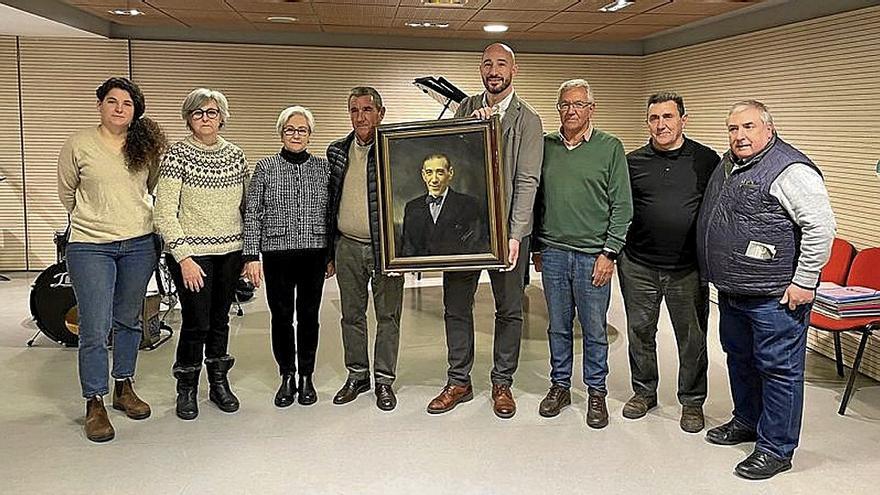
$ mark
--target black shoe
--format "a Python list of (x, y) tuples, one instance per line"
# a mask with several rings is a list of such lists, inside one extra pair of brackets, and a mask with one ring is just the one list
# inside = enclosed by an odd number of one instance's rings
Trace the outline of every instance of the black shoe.
[(753, 430), (741, 424), (735, 418), (725, 424), (708, 430), (706, 436), (706, 440), (711, 443), (719, 445), (735, 445), (746, 442), (753, 442), (757, 440), (757, 433)]
[(768, 479), (782, 472), (789, 470), (792, 466), (790, 460), (778, 458), (768, 453), (756, 450), (735, 467), (735, 473), (744, 478), (754, 480), (761, 480)]
[(310, 405), (316, 403), (318, 399), (317, 394), (312, 382), (311, 375), (299, 376), (299, 384), (298, 389), (299, 395), (298, 402), (302, 405)]
[(392, 411), (397, 406), (397, 400), (390, 384), (385, 384), (377, 383), (375, 391), (376, 399), (376, 404), (379, 409), (385, 411)]
[(348, 403), (354, 400), (362, 393), (371, 389), (369, 378), (365, 378), (360, 380), (349, 378), (339, 391), (336, 394), (333, 399), (333, 403), (339, 405)]
[(186, 420), (193, 420), (199, 415), (198, 404), (198, 385), (201, 366), (196, 367), (175, 367), (173, 370), (173, 375), (177, 380), (176, 415), (180, 418)]
[(571, 401), (571, 397), (570, 390), (561, 386), (552, 385), (545, 397), (541, 402), (539, 408), (539, 414), (543, 417), (554, 417), (558, 415), (564, 407), (570, 405)]
[(294, 385), (295, 378), (293, 373), (286, 373), (281, 375), (281, 382), (279, 388), (274, 397), (274, 403), (276, 407), (282, 408), (287, 407), (293, 404), (295, 395), (297, 391)]
[(216, 404), (218, 408), (225, 412), (230, 413), (237, 411), (240, 406), (239, 399), (232, 393), (228, 380), (228, 371), (233, 367), (235, 360), (232, 356), (227, 355), (222, 357), (205, 360), (210, 387), (209, 394), (210, 401)]

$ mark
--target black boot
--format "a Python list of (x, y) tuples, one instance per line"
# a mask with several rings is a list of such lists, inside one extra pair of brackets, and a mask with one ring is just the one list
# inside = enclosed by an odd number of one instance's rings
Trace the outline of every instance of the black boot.
[(317, 402), (317, 394), (312, 382), (311, 375), (300, 375), (299, 380), (299, 387), (298, 385), (299, 395), (298, 402), (302, 405), (310, 405)]
[(180, 418), (186, 420), (194, 420), (198, 415), (198, 385), (201, 366), (189, 367), (176, 367), (173, 368), (173, 375), (177, 380), (176, 415)]
[(233, 356), (227, 355), (219, 358), (213, 358), (205, 360), (210, 388), (209, 395), (209, 399), (217, 405), (222, 411), (230, 413), (238, 410), (240, 405), (238, 398), (234, 395), (230, 388), (227, 376), (229, 370), (233, 367), (235, 360)]
[(294, 385), (295, 377), (293, 373), (286, 373), (281, 375), (281, 384), (275, 396), (274, 401), (275, 406), (282, 408), (287, 407), (293, 404), (295, 395), (297, 391)]

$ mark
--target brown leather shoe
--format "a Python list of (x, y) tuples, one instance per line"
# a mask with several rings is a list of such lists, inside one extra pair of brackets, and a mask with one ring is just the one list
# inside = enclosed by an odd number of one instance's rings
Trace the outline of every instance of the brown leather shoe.
[(588, 408), (586, 421), (588, 426), (592, 428), (599, 429), (604, 428), (608, 423), (608, 413), (604, 396), (596, 395), (588, 395)]
[(109, 419), (101, 396), (96, 396), (87, 400), (86, 409), (86, 416), (84, 426), (84, 432), (89, 440), (95, 442), (106, 442), (112, 440), (115, 436), (115, 431)]
[(516, 405), (510, 389), (510, 385), (504, 384), (493, 384), (492, 394), (493, 408), (495, 415), (503, 419), (508, 419), (514, 416), (516, 411)]
[(628, 419), (638, 419), (644, 417), (649, 410), (657, 406), (657, 397), (648, 397), (636, 394), (631, 397), (625, 404), (622, 411), (623, 416)]
[(703, 430), (705, 426), (703, 411), (701, 406), (682, 406), (682, 411), (680, 421), (680, 428), (684, 431), (690, 433), (697, 433)]
[(448, 384), (443, 389), (438, 396), (433, 399), (427, 407), (428, 414), (441, 414), (449, 411), (460, 403), (467, 402), (473, 399), (473, 393), (471, 384), (463, 386)]
[(564, 407), (570, 405), (571, 401), (570, 389), (556, 385), (552, 385), (545, 397), (541, 402), (539, 408), (539, 414), (543, 417), (554, 417), (558, 415)]
[(137, 420), (148, 418), (151, 414), (151, 410), (149, 405), (138, 397), (133, 389), (131, 379), (127, 378), (123, 380), (116, 380), (114, 388), (112, 407), (117, 410), (124, 411), (129, 418)]

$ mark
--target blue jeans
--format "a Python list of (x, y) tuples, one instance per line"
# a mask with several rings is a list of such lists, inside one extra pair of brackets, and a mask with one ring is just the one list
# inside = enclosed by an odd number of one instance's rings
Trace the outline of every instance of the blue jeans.
[(548, 332), (551, 361), (551, 383), (570, 389), (571, 383), (573, 352), (573, 320), (576, 309), (583, 333), (583, 380), (591, 394), (606, 395), (606, 387), (608, 346), (606, 326), (606, 315), (610, 302), (611, 282), (596, 288), (592, 283), (593, 267), (598, 256), (548, 247), (542, 253), (542, 283), (547, 304), (550, 324)]
[(138, 350), (143, 335), (141, 317), (147, 285), (156, 266), (158, 255), (156, 239), (154, 233), (135, 238), (107, 243), (94, 243), (72, 242), (67, 249), (68, 270), (77, 300), (79, 316), (79, 371), (83, 397), (87, 398), (109, 394), (107, 345), (109, 333), (113, 330), (113, 363), (112, 376), (118, 380), (134, 376)]
[(720, 337), (723, 349), (727, 354), (728, 373), (734, 405), (733, 417), (740, 423), (757, 431), (756, 449), (789, 460), (798, 444), (802, 417), (806, 342), (811, 304), (804, 304), (792, 311), (779, 303), (779, 297), (752, 297), (719, 293), (720, 323)]

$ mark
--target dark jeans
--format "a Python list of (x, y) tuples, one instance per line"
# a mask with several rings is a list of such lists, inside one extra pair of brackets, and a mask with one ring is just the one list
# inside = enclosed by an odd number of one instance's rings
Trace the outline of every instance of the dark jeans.
[(549, 323), (549, 340), (552, 383), (569, 389), (571, 385), (573, 354), (573, 321), (576, 311), (583, 333), (583, 380), (591, 395), (607, 395), (606, 380), (609, 371), (608, 363), (607, 316), (611, 291), (611, 281), (600, 287), (592, 285), (592, 275), (597, 255), (547, 247), (542, 252), (542, 284), (548, 309)]
[(374, 348), (374, 378), (376, 383), (391, 385), (395, 379), (398, 354), (404, 280), (403, 276), (391, 277), (376, 273), (372, 245), (340, 237), (337, 244), (335, 261), (342, 308), (341, 324), (345, 363), (351, 379), (369, 379), (370, 365), (368, 350), (368, 333), (366, 312), (369, 292), (368, 287), (372, 288), (374, 306), (377, 322), (377, 327)]
[(804, 304), (792, 311), (779, 303), (779, 297), (763, 297), (741, 296), (719, 293), (720, 321), (720, 335), (722, 347), (727, 354), (728, 373), (734, 405), (733, 417), (743, 425), (756, 429), (758, 437), (756, 449), (786, 459), (791, 458), (798, 444), (802, 417), (806, 342), (811, 304)]
[(196, 293), (184, 287), (180, 265), (170, 255), (166, 255), (166, 261), (177, 290), (181, 305), (182, 320), (174, 367), (187, 368), (200, 366), (204, 358), (213, 359), (225, 356), (228, 351), (229, 319), (229, 311), (242, 267), (241, 250), (222, 255), (192, 256), (192, 258), (201, 268), (205, 274), (203, 278), (204, 286)]
[(158, 259), (157, 238), (153, 233), (140, 237), (108, 243), (96, 243), (74, 242), (69, 244), (66, 255), (69, 273), (78, 305), (79, 341), (78, 356), (79, 372), (83, 398), (106, 395), (109, 391), (108, 378), (108, 336), (113, 331), (113, 359), (112, 376), (116, 379), (134, 377), (139, 346), (143, 336), (142, 325), (142, 312), (147, 286)]
[[(272, 349), (280, 374), (294, 374), (297, 370), (297, 358), (300, 376), (312, 375), (314, 371), (319, 331), (319, 312), (325, 278), (326, 264), (326, 249), (310, 249), (262, 252), (263, 263), (266, 285), (266, 295), (271, 315), (271, 327)], [(295, 331), (293, 322), (295, 314), (297, 321)]]
[[(490, 269), (489, 274), (495, 302), (494, 349), (494, 365), (491, 372), (492, 384), (512, 384), (519, 358), (523, 321), (522, 303), (525, 271), (528, 267), (529, 249), (529, 236), (521, 240), (519, 260), (513, 270), (506, 272)], [(457, 272), (443, 272), (443, 294), (445, 310), (444, 316), (448, 353), (448, 383), (456, 385), (470, 384), (470, 374), (474, 359), (474, 326), (473, 317), (474, 299), (481, 271), (461, 271)]]
[(708, 363), (706, 341), (709, 310), (708, 287), (701, 284), (697, 268), (678, 271), (661, 270), (637, 263), (624, 254), (618, 262), (618, 272), (627, 318), (627, 329), (633, 393), (646, 397), (656, 397), (659, 380), (656, 347), (657, 324), (659, 319), (661, 302), (665, 299), (677, 344), (679, 364), (678, 379), (678, 400), (683, 405), (700, 406), (705, 402), (707, 391), (707, 371)]

